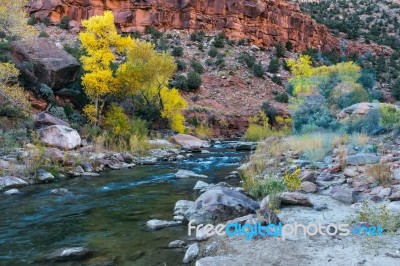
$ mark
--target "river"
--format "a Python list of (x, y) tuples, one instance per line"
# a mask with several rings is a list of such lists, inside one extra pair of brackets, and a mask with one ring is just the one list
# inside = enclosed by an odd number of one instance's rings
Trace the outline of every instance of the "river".
[[(138, 166), (130, 170), (112, 171), (105, 173), (98, 177), (85, 177), (63, 180), (49, 184), (37, 185), (20, 188), (21, 194), (10, 196), (0, 196), (0, 265), (54, 265), (38, 262), (56, 250), (64, 247), (84, 246), (93, 251), (93, 255), (84, 261), (76, 262), (62, 262), (57, 265), (180, 265), (184, 254), (183, 250), (165, 249), (169, 242), (178, 239), (187, 239), (187, 226), (181, 226), (155, 231), (148, 231), (144, 223), (153, 218), (171, 220), (175, 202), (181, 199), (195, 200), (196, 195), (192, 189), (198, 179), (176, 180), (174, 176), (178, 169), (186, 169), (209, 176), (206, 182), (213, 183), (224, 181), (233, 185), (238, 185), (239, 179), (223, 180), (231, 171), (235, 170), (249, 153), (225, 149), (223, 144), (209, 148), (210, 154), (195, 153), (190, 159), (172, 163), (161, 163), (150, 166)], [(51, 190), (59, 187), (67, 188), (71, 193), (63, 196), (50, 195)]]

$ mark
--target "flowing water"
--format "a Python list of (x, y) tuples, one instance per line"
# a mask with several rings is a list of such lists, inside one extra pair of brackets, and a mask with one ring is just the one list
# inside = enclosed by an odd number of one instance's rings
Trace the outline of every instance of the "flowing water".
[[(175, 202), (181, 199), (195, 200), (196, 196), (192, 189), (198, 179), (178, 180), (173, 177), (178, 169), (186, 169), (209, 176), (208, 183), (224, 181), (237, 186), (239, 179), (222, 180), (232, 171), (236, 169), (249, 153), (223, 149), (223, 144), (210, 149), (211, 154), (196, 154), (188, 160), (172, 163), (162, 163), (151, 166), (139, 166), (129, 170), (114, 171), (103, 173), (100, 177), (80, 178), (65, 180), (50, 184), (38, 185), (21, 188), (21, 194), (12, 196), (0, 196), (0, 265), (52, 265), (42, 260), (59, 248), (84, 246), (93, 251), (93, 255), (84, 261), (57, 263), (61, 265), (180, 265), (184, 254), (182, 250), (165, 249), (169, 242), (178, 239), (187, 239), (187, 226), (172, 227), (156, 231), (146, 231), (145, 221), (154, 218), (172, 220), (172, 213)], [(72, 194), (60, 196), (50, 194), (51, 190), (58, 187), (67, 188)]]

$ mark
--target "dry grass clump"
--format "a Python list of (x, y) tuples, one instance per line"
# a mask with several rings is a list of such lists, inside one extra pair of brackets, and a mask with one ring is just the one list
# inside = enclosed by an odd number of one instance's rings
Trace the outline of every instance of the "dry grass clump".
[(350, 137), (350, 143), (356, 146), (363, 146), (367, 144), (369, 140), (369, 139), (368, 135), (364, 133), (353, 133)]
[(388, 185), (391, 179), (392, 175), (392, 173), (388, 164), (386, 163), (381, 162), (377, 164), (367, 165), (365, 169), (365, 174), (370, 178), (369, 181), (372, 182), (378, 182), (379, 185), (386, 186)]

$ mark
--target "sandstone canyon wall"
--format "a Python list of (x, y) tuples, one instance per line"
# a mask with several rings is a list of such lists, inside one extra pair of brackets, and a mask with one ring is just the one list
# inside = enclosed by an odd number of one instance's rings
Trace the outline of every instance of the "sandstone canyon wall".
[(29, 11), (36, 14), (38, 18), (50, 17), (53, 22), (58, 22), (64, 16), (68, 16), (72, 19), (78, 21), (94, 15), (100, 15), (106, 10), (112, 10), (115, 16), (116, 23), (122, 32), (143, 31), (145, 27), (151, 25), (161, 29), (178, 29), (192, 31), (196, 30), (213, 31), (224, 31), (230, 38), (237, 39), (248, 38), (254, 44), (260, 46), (270, 46), (278, 42), (285, 43), (288, 39), (292, 42), (296, 50), (303, 50), (309, 47), (327, 50), (338, 46), (338, 40), (330, 34), (325, 26), (318, 24), (307, 15), (302, 13), (297, 5), (281, 0), (156, 0), (139, 1), (130, 0), (29, 0)]

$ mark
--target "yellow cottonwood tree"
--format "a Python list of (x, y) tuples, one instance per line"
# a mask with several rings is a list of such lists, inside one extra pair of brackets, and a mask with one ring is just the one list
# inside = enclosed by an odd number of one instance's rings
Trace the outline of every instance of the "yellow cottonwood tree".
[(19, 109), (24, 115), (28, 115), (30, 110), (31, 105), (30, 104), (26, 94), (23, 88), (18, 85), (18, 81), (19, 71), (13, 64), (9, 63), (0, 63), (0, 103), (3, 105), (8, 104), (14, 107)]
[(28, 1), (26, 0), (0, 0), (0, 32), (4, 32), (6, 36), (14, 36), (24, 38), (29, 38), (33, 37), (36, 33), (35, 28), (27, 24), (27, 14), (24, 9)]
[(103, 16), (94, 16), (89, 19), (81, 22), (85, 28), (85, 32), (80, 33), (79, 38), (82, 44), (82, 48), (86, 49), (87, 55), (81, 57), (84, 71), (86, 72), (82, 78), (82, 84), (86, 93), (91, 100), (92, 104), (84, 108), (84, 112), (93, 123), (98, 123), (104, 104), (105, 97), (113, 93), (118, 93), (118, 87), (117, 82), (110, 64), (116, 59), (113, 49), (118, 53), (122, 53), (134, 41), (129, 37), (123, 37), (118, 34), (114, 22), (114, 17), (111, 11), (106, 11)]
[(312, 82), (310, 78), (312, 76), (313, 72), (311, 57), (307, 55), (301, 55), (299, 59), (295, 60), (296, 59), (289, 59), (287, 64), (290, 68), (294, 78), (288, 80), (293, 84), (294, 88), (293, 92), (295, 95), (306, 95), (311, 93), (311, 87)]
[(127, 50), (127, 59), (125, 63), (121, 65), (117, 72), (117, 77), (121, 90), (122, 96), (131, 95), (140, 95), (148, 104), (158, 102), (161, 113), (161, 117), (168, 120), (172, 129), (180, 132), (184, 132), (184, 118), (181, 111), (187, 107), (187, 103), (181, 96), (177, 89), (168, 89), (168, 82), (176, 70), (176, 65), (173, 57), (169, 54), (164, 52), (160, 53), (155, 50), (153, 44), (141, 41), (134, 41), (132, 45)]

